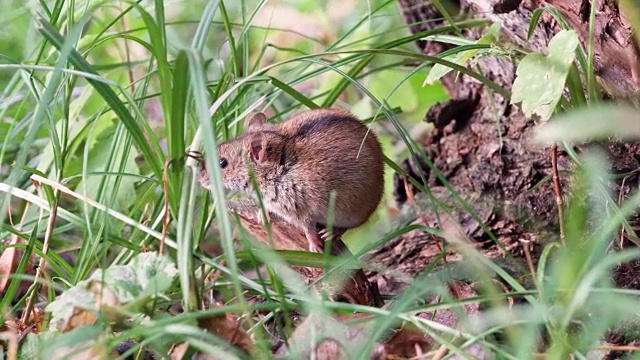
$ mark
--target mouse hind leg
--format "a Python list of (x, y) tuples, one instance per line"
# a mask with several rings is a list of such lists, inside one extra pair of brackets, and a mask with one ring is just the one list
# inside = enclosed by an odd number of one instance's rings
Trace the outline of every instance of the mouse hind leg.
[(320, 235), (315, 225), (307, 226), (304, 231), (306, 237), (308, 241), (309, 247), (309, 251), (312, 252), (322, 253), (324, 250), (324, 241)]

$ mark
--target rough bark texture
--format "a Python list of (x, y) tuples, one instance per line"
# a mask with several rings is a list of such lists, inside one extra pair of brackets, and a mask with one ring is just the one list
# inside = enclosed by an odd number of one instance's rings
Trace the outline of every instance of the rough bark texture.
[[(533, 144), (529, 140), (536, 125), (506, 99), (484, 88), (478, 81), (467, 76), (451, 73), (442, 80), (452, 99), (432, 108), (425, 116), (425, 121), (433, 123), (435, 128), (423, 145), (431, 160), (464, 199), (468, 200), (482, 223), (486, 224), (499, 241), (500, 245), (494, 242), (474, 219), (452, 199), (450, 193), (425, 164), (407, 160), (403, 166), (416, 180), (421, 169), (426, 175), (427, 185), (434, 197), (453, 207), (451, 215), (432, 213), (428, 208), (429, 201), (410, 201), (415, 188), (406, 186), (406, 178), (396, 177), (396, 200), (405, 206), (418, 208), (419, 221), (449, 233), (461, 232), (487, 255), (500, 259), (504, 257), (504, 248), (509, 249), (517, 257), (522, 254), (522, 244), (529, 246), (535, 256), (547, 240), (557, 240), (558, 219), (553, 186), (551, 180), (536, 188), (539, 183), (552, 173), (550, 149)], [(549, 41), (561, 28), (547, 12), (543, 14), (531, 39), (527, 40), (527, 33), (533, 10), (550, 5), (558, 9), (576, 30), (587, 48), (590, 0), (459, 0), (456, 4), (461, 11), (475, 17), (501, 21), (503, 25), (501, 38), (519, 47), (534, 51), (545, 51)], [(594, 66), (599, 82), (611, 97), (631, 97), (640, 92), (638, 51), (628, 21), (614, 2), (609, 0), (598, 0), (595, 25)], [(404, 273), (410, 279), (431, 264), (440, 252), (439, 238), (420, 231), (415, 231), (390, 242), (370, 255), (372, 261), (394, 271), (381, 270), (369, 274), (377, 279), (382, 293), (397, 293), (406, 283), (397, 273)], [(443, 17), (427, 0), (399, 0), (399, 5), (412, 32), (416, 33), (440, 26), (442, 22), (424, 22)], [(484, 58), (477, 65), (488, 78), (507, 89), (514, 83), (516, 63), (504, 58)], [(640, 164), (640, 147), (634, 144), (612, 143), (609, 147), (613, 173), (634, 171)], [(417, 41), (424, 54), (435, 55), (446, 49), (447, 45), (426, 41)], [(638, 182), (638, 175), (631, 175), (615, 189), (624, 197)], [(505, 257), (506, 267), (516, 273), (526, 272), (522, 262)], [(558, 163), (559, 170), (571, 168), (571, 163), (567, 155), (560, 151)], [(483, 28), (462, 31), (467, 38), (478, 39)], [(456, 252), (450, 250), (446, 259), (455, 261)], [(564, 175), (561, 181), (565, 189), (571, 179)], [(626, 272), (618, 271), (616, 280), (628, 277)], [(637, 281), (633, 284), (625, 283), (620, 285), (638, 287)]]

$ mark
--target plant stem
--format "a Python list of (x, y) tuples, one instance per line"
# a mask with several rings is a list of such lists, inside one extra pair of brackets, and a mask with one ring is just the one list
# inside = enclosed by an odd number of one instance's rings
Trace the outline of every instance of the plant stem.
[(558, 217), (560, 232), (560, 236), (563, 247), (565, 244), (564, 214), (564, 206), (562, 192), (562, 188), (560, 182), (558, 168), (557, 164), (558, 154), (558, 147), (556, 142), (552, 147), (551, 161), (552, 161), (553, 178), (555, 194), (556, 198), (556, 203), (558, 207)]

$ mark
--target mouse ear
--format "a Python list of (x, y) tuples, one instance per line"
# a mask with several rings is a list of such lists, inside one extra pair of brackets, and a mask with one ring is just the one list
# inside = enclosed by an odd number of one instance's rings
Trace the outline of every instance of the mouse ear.
[(266, 124), (267, 120), (266, 114), (259, 112), (251, 116), (247, 124), (246, 128), (249, 130), (255, 128), (260, 127)]
[(262, 163), (266, 162), (268, 158), (267, 145), (265, 138), (259, 134), (254, 134), (256, 135), (251, 136), (249, 143), (249, 152), (251, 160), (255, 163)]

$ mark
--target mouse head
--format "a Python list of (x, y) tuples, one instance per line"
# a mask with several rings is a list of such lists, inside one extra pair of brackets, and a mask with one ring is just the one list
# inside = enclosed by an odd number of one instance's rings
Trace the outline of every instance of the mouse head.
[(285, 139), (271, 127), (266, 124), (266, 116), (261, 113), (253, 115), (247, 124), (247, 133), (237, 138), (218, 145), (219, 163), (222, 172), (224, 187), (231, 190), (236, 190), (251, 193), (253, 189), (250, 173), (252, 168), (260, 185), (267, 179), (273, 178), (278, 169), (284, 148)]

